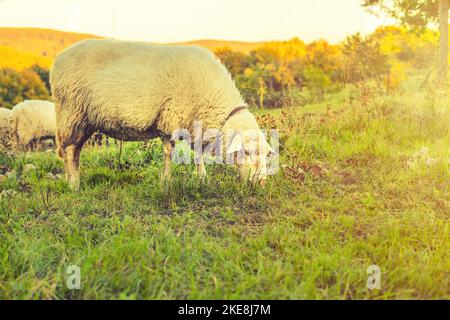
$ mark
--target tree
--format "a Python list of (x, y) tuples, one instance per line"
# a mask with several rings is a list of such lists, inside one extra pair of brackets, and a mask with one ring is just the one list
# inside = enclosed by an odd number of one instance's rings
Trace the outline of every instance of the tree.
[(444, 82), (447, 76), (448, 62), (448, 50), (449, 46), (448, 41), (448, 20), (449, 0), (440, 0), (439, 7), (439, 12), (440, 46), (438, 62), (438, 79)]
[(249, 62), (247, 57), (243, 52), (234, 51), (228, 47), (222, 47), (224, 48), (219, 48), (215, 50), (215, 54), (227, 68), (233, 77), (244, 72), (245, 69), (249, 67)]
[(27, 69), (21, 72), (10, 69), (0, 69), (0, 107), (12, 108), (14, 105), (27, 99), (41, 99), (46, 100), (50, 99), (49, 93), (40, 77), (32, 70)]
[(343, 44), (342, 50), (344, 61), (344, 73), (343, 71), (344, 82), (348, 82), (353, 83), (372, 78), (377, 79), (381, 84), (385, 76), (389, 74), (390, 68), (388, 57), (380, 52), (379, 44), (375, 42), (371, 42), (369, 38), (363, 38), (358, 32), (357, 34), (347, 37)]
[(39, 65), (35, 64), (29, 69), (35, 72), (41, 79), (44, 83), (49, 93), (51, 91), (49, 79), (49, 70), (44, 68)]
[(399, 21), (404, 25), (419, 30), (423, 30), (431, 23), (439, 23), (440, 36), (439, 47), (437, 76), (440, 82), (446, 82), (448, 63), (448, 20), (449, 0), (362, 0), (362, 5), (370, 10), (374, 8), (378, 8), (387, 13), (391, 16)]

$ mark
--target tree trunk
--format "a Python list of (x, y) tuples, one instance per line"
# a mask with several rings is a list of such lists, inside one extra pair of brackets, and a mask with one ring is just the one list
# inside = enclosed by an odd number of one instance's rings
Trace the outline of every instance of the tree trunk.
[(440, 41), (439, 51), (438, 66), (438, 81), (441, 83), (445, 83), (447, 78), (448, 58), (448, 20), (449, 0), (440, 0), (439, 5), (439, 19)]

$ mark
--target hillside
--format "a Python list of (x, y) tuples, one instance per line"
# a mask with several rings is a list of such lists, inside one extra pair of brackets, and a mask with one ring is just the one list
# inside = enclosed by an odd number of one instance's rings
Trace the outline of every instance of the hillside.
[[(65, 48), (81, 40), (92, 38), (102, 38), (98, 36), (87, 34), (81, 34), (47, 29), (31, 28), (14, 28), (2, 27), (0, 30), (0, 68), (8, 67), (13, 69), (20, 70), (30, 67), (36, 63), (45, 68), (49, 67), (54, 57)], [(219, 48), (226, 47), (236, 51), (247, 52), (261, 45), (263, 43), (255, 42), (229, 41), (214, 40), (199, 40), (193, 41), (173, 43), (179, 45), (190, 45), (194, 44), (205, 47), (213, 51)]]
[(74, 43), (84, 39), (93, 38), (101, 38), (95, 35), (72, 33), (46, 29), (32, 28), (0, 28), (0, 46), (6, 46), (11, 47), (17, 50), (45, 57), (53, 58), (60, 51)]
[(226, 47), (231, 49), (234, 51), (238, 51), (246, 53), (264, 44), (264, 42), (251, 42), (235, 41), (215, 40), (211, 40), (205, 39), (207, 40), (198, 40), (185, 42), (173, 43), (179, 45), (198, 45), (207, 48), (212, 51), (214, 51), (219, 48), (223, 48)]
[(35, 53), (24, 51), (19, 50), (13, 47), (9, 46), (0, 45), (0, 68), (11, 68), (15, 70), (22, 70), (30, 67), (34, 65), (38, 65), (47, 69), (51, 67), (52, 60), (51, 58)]
[(2, 27), (0, 30), (0, 68), (11, 68), (19, 71), (30, 67), (36, 64), (46, 69), (50, 68), (53, 59), (60, 51), (78, 41), (90, 38), (99, 38), (98, 36), (86, 34), (80, 34), (46, 29), (30, 28), (10, 28)]

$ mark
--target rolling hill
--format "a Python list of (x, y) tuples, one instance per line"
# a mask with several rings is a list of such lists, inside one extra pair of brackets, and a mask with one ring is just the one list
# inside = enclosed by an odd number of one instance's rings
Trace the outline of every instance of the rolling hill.
[[(37, 64), (45, 68), (49, 68), (54, 57), (65, 48), (81, 40), (92, 38), (102, 38), (95, 35), (66, 32), (48, 29), (32, 28), (18, 28), (0, 27), (0, 68), (8, 67), (13, 69), (20, 70), (31, 67), (32, 65)], [(213, 51), (219, 48), (226, 47), (236, 51), (248, 52), (263, 44), (262, 42), (249, 42), (235, 41), (213, 40), (197, 40), (195, 41), (172, 43), (178, 45), (198, 45), (209, 49)]]
[(101, 38), (94, 35), (65, 32), (47, 29), (31, 28), (0, 28), (0, 46), (8, 46), (20, 51), (52, 58), (60, 51), (74, 43), (84, 39), (93, 38)]
[(196, 40), (192, 41), (173, 43), (179, 45), (198, 45), (207, 48), (212, 51), (214, 51), (217, 49), (226, 47), (231, 49), (234, 51), (238, 51), (246, 53), (257, 48), (258, 47), (264, 44), (264, 42), (251, 42), (219, 40)]

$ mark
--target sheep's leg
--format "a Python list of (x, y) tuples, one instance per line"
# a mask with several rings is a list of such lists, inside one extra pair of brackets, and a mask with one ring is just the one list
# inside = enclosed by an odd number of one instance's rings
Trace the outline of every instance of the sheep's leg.
[(71, 188), (75, 191), (79, 191), (80, 180), (79, 175), (79, 160), (80, 156), (81, 148), (74, 145), (70, 145), (63, 149), (62, 153), (65, 165), (66, 176), (69, 182)]
[(171, 175), (171, 157), (174, 146), (174, 142), (170, 140), (165, 138), (163, 141), (164, 161), (162, 179), (166, 180), (170, 179)]
[(204, 179), (206, 176), (206, 171), (204, 162), (203, 155), (200, 155), (198, 159), (197, 158), (196, 171), (197, 175), (200, 179)]
[(25, 152), (32, 152), (37, 150), (37, 143), (36, 139), (31, 139), (31, 140), (28, 144), (27, 143), (24, 147)]

